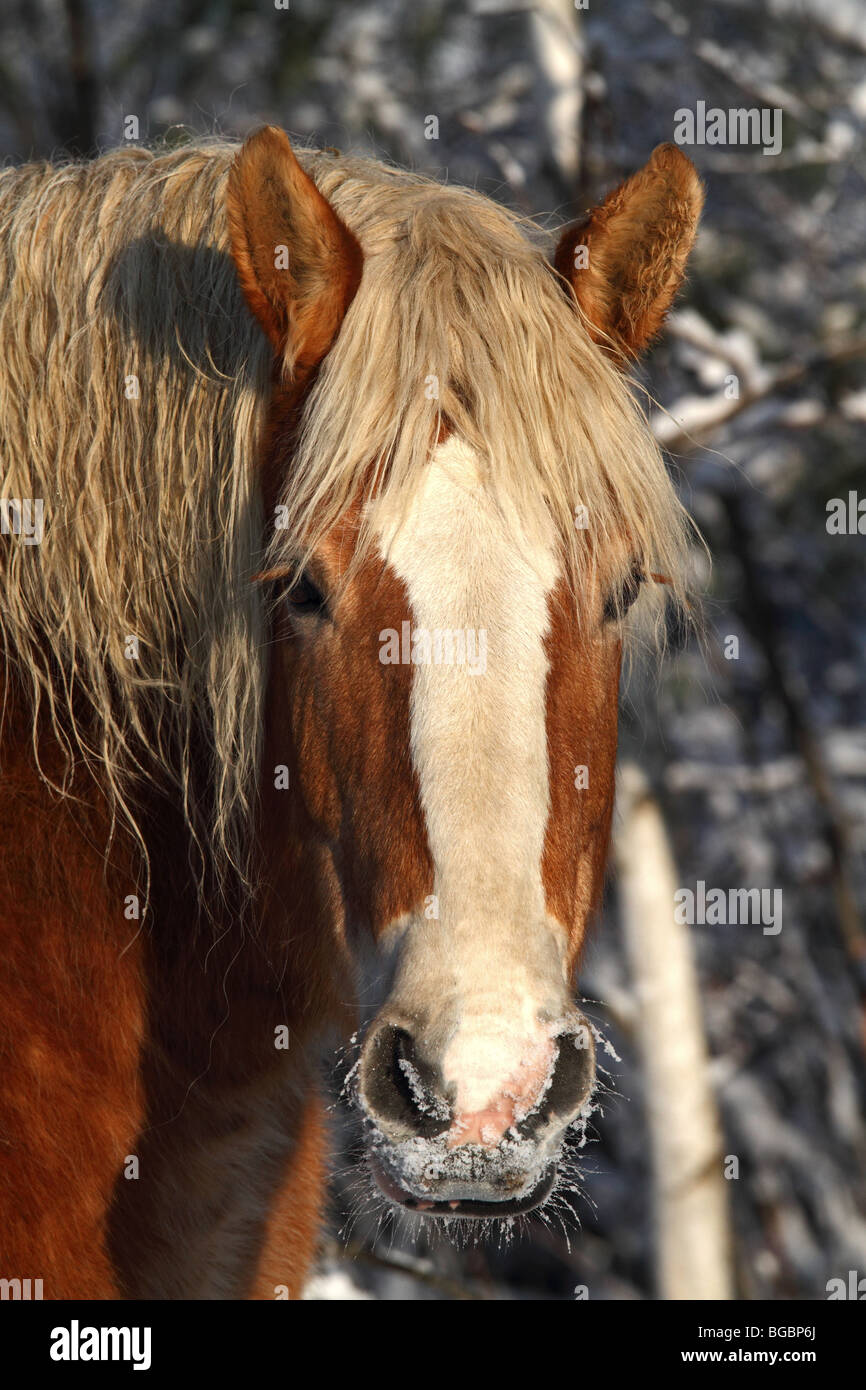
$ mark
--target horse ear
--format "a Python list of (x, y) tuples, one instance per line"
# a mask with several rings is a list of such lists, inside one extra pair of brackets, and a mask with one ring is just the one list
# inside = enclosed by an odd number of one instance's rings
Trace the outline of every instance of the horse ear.
[(308, 372), (323, 359), (335, 339), (361, 278), (363, 257), (359, 243), (301, 167), (283, 130), (265, 126), (245, 142), (231, 166), (226, 194), (231, 251), (245, 299), (279, 356), (287, 358), (296, 375)]
[(660, 329), (666, 313), (684, 277), (685, 264), (694, 241), (704, 198), (703, 186), (691, 161), (673, 143), (658, 146), (645, 167), (612, 191), (587, 218), (563, 232), (554, 257), (555, 269), (570, 283), (594, 341), (616, 357), (635, 358)]

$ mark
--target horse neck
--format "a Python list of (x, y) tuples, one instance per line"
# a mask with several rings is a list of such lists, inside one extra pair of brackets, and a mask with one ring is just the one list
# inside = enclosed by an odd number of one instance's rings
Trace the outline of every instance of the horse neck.
[(128, 1033), (159, 1048), (179, 1081), (205, 1067), (214, 1078), (247, 1075), (275, 1061), (275, 1028), (287, 1027), (294, 1055), (336, 1023), (352, 1030), (342, 1002), (351, 995), (335, 929), (341, 915), (328, 854), (310, 843), (308, 831), (286, 800), (265, 777), (256, 831), (258, 867), (251, 897), (223, 893), (201, 883), (179, 795), (142, 785), (136, 798), (145, 840), (147, 873), (142, 848), (122, 823), (115, 824), (99, 776), (79, 763), (69, 784), (67, 755), (46, 720), (34, 731), (32, 710), (24, 694), (10, 680), (0, 740), (0, 896), (7, 922), (14, 919), (22, 953), (32, 948), (58, 971), (46, 987), (61, 999), (74, 988), (75, 956), (102, 962), (106, 997), (135, 995), (135, 1022)]

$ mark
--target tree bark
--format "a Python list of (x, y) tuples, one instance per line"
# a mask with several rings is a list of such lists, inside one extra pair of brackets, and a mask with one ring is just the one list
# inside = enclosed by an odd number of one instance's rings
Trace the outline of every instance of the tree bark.
[(637, 1004), (637, 1035), (643, 1062), (652, 1159), (658, 1295), (665, 1300), (695, 1299), (720, 1300), (732, 1298), (732, 1252), (719, 1117), (708, 1073), (708, 1059), (689, 927), (674, 920), (676, 872), (661, 811), (641, 770), (628, 762), (619, 770), (618, 821), (615, 844), (619, 896), (628, 958)]

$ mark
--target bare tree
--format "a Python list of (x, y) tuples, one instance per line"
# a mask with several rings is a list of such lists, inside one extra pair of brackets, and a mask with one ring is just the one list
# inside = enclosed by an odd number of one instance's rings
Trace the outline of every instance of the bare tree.
[(618, 795), (620, 818), (616, 838), (619, 895), (629, 964), (636, 998), (636, 1028), (644, 1069), (652, 1156), (658, 1292), (663, 1299), (727, 1299), (732, 1297), (731, 1247), (719, 1120), (709, 1074), (697, 975), (687, 927), (675, 921), (676, 872), (661, 811), (645, 777), (635, 763), (627, 762), (620, 769)]

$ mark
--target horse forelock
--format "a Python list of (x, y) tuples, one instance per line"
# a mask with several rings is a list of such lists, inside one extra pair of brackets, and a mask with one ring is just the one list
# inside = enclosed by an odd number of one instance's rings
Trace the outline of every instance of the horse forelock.
[[(548, 237), (541, 227), (476, 193), (365, 160), (299, 151), (301, 162), (360, 243), (365, 257), (362, 281), (308, 399), (286, 492), (283, 529), (273, 534), (268, 564), (301, 563), (361, 492), (407, 511), (425, 476), (432, 448), (445, 426), (475, 450), (484, 468), (484, 483), (529, 542), (527, 553), (545, 537), (552, 520), (568, 581), (578, 593), (591, 589), (597, 577), (635, 559), (646, 569), (672, 577), (668, 593), (649, 594), (631, 631), (661, 637), (666, 601), (683, 602), (688, 524), (642, 410), (626, 378), (589, 338), (573, 303), (547, 261)], [(376, 545), (373, 510), (366, 511), (355, 542), (357, 563)]]

